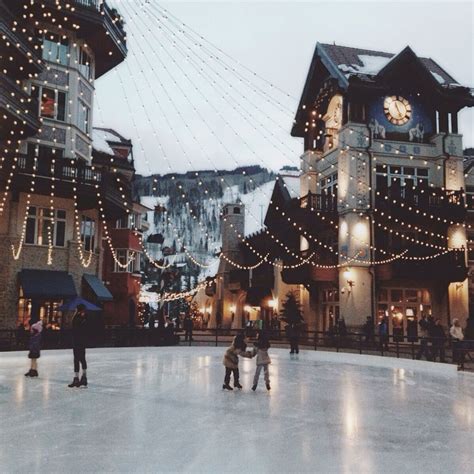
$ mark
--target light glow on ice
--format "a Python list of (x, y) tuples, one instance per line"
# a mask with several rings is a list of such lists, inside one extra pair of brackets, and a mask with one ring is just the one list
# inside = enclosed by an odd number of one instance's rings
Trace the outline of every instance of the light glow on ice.
[(29, 364), (25, 353), (2, 353), (0, 361), (0, 464), (2, 472), (198, 472), (202, 473), (225, 472), (344, 472), (357, 473), (434, 472), (474, 472), (473, 446), (474, 442), (474, 376), (457, 372), (453, 366), (417, 361), (303, 350), (294, 360), (284, 349), (271, 349), (271, 391), (267, 393), (262, 379), (256, 393), (250, 390), (256, 360), (241, 359), (240, 364), (242, 391), (225, 392), (221, 389), (224, 373), (222, 358), (225, 348), (195, 347), (88, 349), (89, 389), (67, 389), (72, 377), (72, 351), (43, 351), (39, 364), (39, 379), (26, 379), (23, 375)]

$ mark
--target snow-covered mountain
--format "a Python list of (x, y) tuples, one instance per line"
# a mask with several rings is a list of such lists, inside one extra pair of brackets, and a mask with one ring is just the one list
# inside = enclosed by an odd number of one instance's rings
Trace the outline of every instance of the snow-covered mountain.
[[(224, 204), (241, 200), (245, 205), (245, 230), (247, 235), (262, 229), (263, 223), (274, 186), (275, 174), (257, 165), (230, 171), (202, 171), (189, 173), (160, 176), (137, 177), (135, 181), (135, 193), (142, 203), (150, 209), (147, 216), (150, 227), (147, 236), (147, 249), (153, 258), (159, 260), (163, 258), (181, 267), (192, 269), (192, 278), (200, 278), (205, 274), (210, 274), (217, 269), (218, 261), (216, 257), (221, 246), (220, 212)], [(204, 265), (212, 265), (208, 270), (192, 264), (184, 249), (198, 262)]]

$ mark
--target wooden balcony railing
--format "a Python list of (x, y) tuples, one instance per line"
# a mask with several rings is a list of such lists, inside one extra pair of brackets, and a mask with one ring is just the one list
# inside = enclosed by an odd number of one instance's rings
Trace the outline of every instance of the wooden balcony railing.
[(332, 213), (337, 213), (337, 195), (316, 194), (309, 192), (308, 194), (300, 199), (300, 207), (312, 211), (318, 211)]

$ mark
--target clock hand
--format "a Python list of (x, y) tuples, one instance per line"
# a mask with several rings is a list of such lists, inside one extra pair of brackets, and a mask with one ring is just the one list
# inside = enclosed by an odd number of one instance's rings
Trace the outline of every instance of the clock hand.
[(397, 102), (395, 102), (395, 106), (399, 114), (402, 115), (402, 113)]

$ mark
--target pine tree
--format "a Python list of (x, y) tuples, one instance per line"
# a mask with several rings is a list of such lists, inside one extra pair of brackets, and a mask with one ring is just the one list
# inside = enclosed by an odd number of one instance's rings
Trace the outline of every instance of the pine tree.
[(283, 305), (281, 312), (280, 311), (281, 319), (290, 325), (295, 325), (299, 324), (303, 321), (303, 317), (299, 303), (296, 295), (293, 291), (286, 294), (286, 300)]

